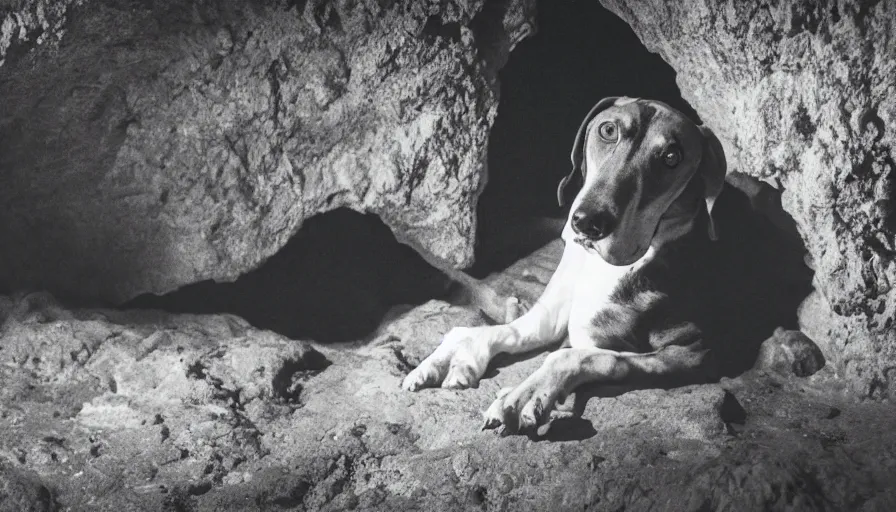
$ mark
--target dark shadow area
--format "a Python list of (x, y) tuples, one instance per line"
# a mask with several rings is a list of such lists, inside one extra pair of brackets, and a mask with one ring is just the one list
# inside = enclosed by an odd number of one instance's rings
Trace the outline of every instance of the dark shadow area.
[(536, 442), (546, 442), (582, 441), (588, 439), (598, 434), (592, 422), (580, 416), (571, 416), (554, 419), (551, 423), (550, 428), (544, 436), (530, 436), (530, 439)]
[[(527, 432), (530, 439), (535, 442), (581, 441), (593, 437), (597, 432), (592, 422), (582, 416), (588, 400), (594, 397), (608, 398), (618, 396), (638, 388), (630, 386), (610, 386), (584, 385), (577, 389), (574, 395), (569, 397), (573, 402), (573, 407), (570, 415), (563, 415), (551, 420), (548, 431), (540, 436), (531, 432)], [(747, 412), (732, 393), (726, 391), (719, 412), (720, 418), (730, 430), (732, 424), (744, 425), (747, 418)]]
[(720, 196), (712, 213), (719, 231), (719, 240), (715, 242), (706, 241), (710, 248), (708, 261), (694, 262), (695, 267), (702, 267), (703, 281), (692, 283), (691, 293), (702, 295), (704, 303), (708, 304), (701, 327), (711, 343), (712, 355), (721, 376), (736, 376), (750, 369), (755, 363), (761, 343), (771, 336), (777, 328), (798, 329), (797, 309), (812, 289), (813, 272), (805, 263), (806, 250), (801, 239), (792, 232), (782, 230), (767, 217), (756, 212), (746, 194), (729, 184)]
[(172, 312), (199, 313), (232, 313), (244, 318), (257, 327), (269, 329), (292, 338), (329, 342), (357, 340), (374, 331), (390, 308), (399, 304), (420, 304), (432, 298), (445, 296), (451, 287), (448, 278), (427, 264), (413, 249), (398, 242), (385, 224), (376, 215), (363, 215), (347, 209), (340, 209), (308, 219), (289, 243), (257, 269), (231, 283), (199, 282), (163, 296), (144, 295), (126, 304), (124, 308), (156, 308)]
[(697, 120), (696, 114), (682, 98), (675, 82), (675, 71), (657, 55), (649, 52), (626, 23), (596, 2), (543, 0), (538, 2), (538, 31), (535, 35), (519, 44), (500, 73), (501, 95), (497, 119), (489, 140), (489, 181), (480, 199), (479, 210), (480, 233), (476, 264), (470, 272), (478, 278), (505, 267), (548, 241), (539, 231), (515, 241), (515, 250), (506, 250), (500, 236), (511, 226), (527, 222), (528, 218), (545, 216), (562, 217), (565, 213), (557, 206), (555, 192), (557, 183), (570, 169), (569, 153), (579, 124), (593, 105), (606, 96), (629, 96), (651, 98), (665, 102)]

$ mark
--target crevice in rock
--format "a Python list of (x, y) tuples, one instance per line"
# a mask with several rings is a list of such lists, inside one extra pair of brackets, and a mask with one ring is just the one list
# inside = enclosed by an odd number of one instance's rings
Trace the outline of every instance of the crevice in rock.
[[(288, 488), (285, 493), (278, 495), (270, 500), (270, 503), (279, 507), (287, 509), (291, 509), (302, 506), (305, 497), (312, 487), (310, 483), (304, 480), (301, 480)], [(264, 500), (257, 500), (262, 502), (256, 504), (260, 505), (264, 504)]]
[[(505, 39), (503, 20), (510, 3), (506, 0), (489, 0), (484, 3), (481, 11), (475, 16), (470, 25), (476, 41), (476, 45), (480, 58), (487, 63), (486, 69), (496, 69), (501, 67), (500, 61), (507, 58), (507, 49), (502, 43)], [(494, 78), (493, 73), (490, 78)]]
[(719, 410), (719, 414), (722, 421), (728, 424), (732, 423), (742, 425), (745, 423), (747, 416), (747, 412), (732, 393), (725, 391), (724, 398)]
[(125, 304), (124, 308), (151, 308), (184, 313), (232, 313), (244, 318), (257, 327), (271, 330), (295, 339), (310, 339), (321, 342), (338, 342), (359, 340), (370, 334), (394, 305), (418, 305), (428, 300), (445, 296), (451, 288), (451, 280), (429, 265), (409, 247), (398, 242), (388, 227), (374, 215), (363, 215), (347, 209), (338, 209), (309, 219), (287, 245), (257, 269), (231, 283), (199, 282), (162, 296), (147, 294)]
[(455, 42), (459, 42), (461, 38), (461, 27), (459, 23), (455, 22), (443, 23), (441, 18), (436, 15), (432, 15), (427, 20), (421, 32), (426, 36), (440, 38), (445, 38)]
[(303, 388), (302, 382), (324, 370), (332, 364), (322, 353), (312, 349), (308, 349), (303, 358), (286, 360), (274, 376), (272, 380), (272, 388), (275, 396), (292, 405), (301, 405), (300, 396)]

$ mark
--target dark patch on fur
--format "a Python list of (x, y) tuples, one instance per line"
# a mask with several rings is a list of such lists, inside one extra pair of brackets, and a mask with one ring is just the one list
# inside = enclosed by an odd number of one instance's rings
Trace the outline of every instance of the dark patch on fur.
[(639, 103), (639, 126), (648, 126), (652, 120), (656, 115), (658, 111), (656, 107), (648, 103)]
[(706, 235), (708, 218), (705, 210), (701, 210), (690, 233), (664, 247), (656, 257), (637, 272), (623, 279), (610, 297), (611, 305), (594, 315), (595, 339), (599, 346), (610, 347), (622, 341), (643, 353), (673, 345), (693, 346), (695, 350), (711, 349), (713, 358), (722, 376), (736, 375), (752, 367), (762, 341), (771, 336), (776, 327), (797, 328), (796, 309), (811, 289), (811, 272), (802, 262), (804, 250), (800, 244), (788, 239), (767, 220), (753, 212), (745, 194), (727, 185), (713, 210), (721, 240), (712, 243)]
[[(610, 199), (610, 204), (615, 208), (628, 204), (638, 188), (638, 177), (630, 173), (625, 173), (615, 178), (615, 187), (610, 188), (612, 195)], [(622, 211), (614, 212), (617, 216), (621, 215)]]
[(654, 329), (650, 331), (649, 338), (649, 343), (651, 347), (658, 350), (674, 344), (676, 345), (689, 346), (702, 341), (702, 332), (697, 325), (692, 322), (685, 322), (663, 329)]
[(599, 212), (607, 212), (617, 219), (624, 213), (620, 207), (627, 204), (636, 192), (638, 184), (636, 175), (629, 173), (623, 173), (617, 175), (601, 176), (593, 187), (589, 188), (582, 199), (580, 208), (583, 212), (591, 214)]
[(611, 304), (596, 313), (592, 320), (592, 324), (596, 329), (592, 331), (592, 335), (597, 345), (604, 348), (610, 348), (622, 351), (643, 351), (642, 338), (639, 327), (644, 323), (640, 321), (642, 312), (629, 304)]
[(656, 107), (648, 103), (642, 103), (638, 102), (637, 117), (635, 117), (631, 127), (627, 130), (620, 126), (620, 137), (631, 138), (631, 145), (629, 148), (629, 153), (626, 157), (627, 162), (635, 161), (637, 153), (643, 145), (643, 142), (647, 132), (647, 128), (657, 112)]

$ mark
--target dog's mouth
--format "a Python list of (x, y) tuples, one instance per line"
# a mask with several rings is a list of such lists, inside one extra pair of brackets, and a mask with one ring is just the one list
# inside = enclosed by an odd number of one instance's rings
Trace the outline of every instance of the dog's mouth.
[(587, 250), (596, 250), (594, 246), (596, 242), (593, 240), (584, 236), (579, 235), (574, 238), (574, 242), (578, 244)]
[(581, 246), (589, 252), (601, 255), (597, 245), (600, 240), (596, 240), (583, 236), (579, 235), (574, 238), (574, 242)]
[(602, 259), (608, 263), (615, 266), (623, 266), (631, 264), (638, 260), (644, 252), (640, 247), (636, 248), (631, 254), (624, 258), (618, 258), (613, 256), (611, 252), (607, 251), (605, 246), (602, 251), (598, 246), (598, 240), (594, 240), (581, 235), (573, 238), (573, 241), (583, 247), (587, 252), (598, 255)]

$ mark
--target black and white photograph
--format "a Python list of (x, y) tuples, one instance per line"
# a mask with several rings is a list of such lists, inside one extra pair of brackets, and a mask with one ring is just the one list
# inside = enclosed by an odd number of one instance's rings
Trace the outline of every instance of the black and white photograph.
[(475, 511), (615, 512), (896, 511), (896, 0), (0, 0), (0, 512)]

